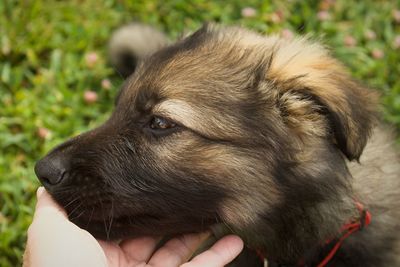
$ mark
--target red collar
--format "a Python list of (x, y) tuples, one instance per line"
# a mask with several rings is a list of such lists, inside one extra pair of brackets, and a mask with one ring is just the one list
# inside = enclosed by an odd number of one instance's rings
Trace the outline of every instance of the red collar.
[[(325, 267), (334, 256), (341, 246), (345, 239), (355, 232), (361, 230), (369, 225), (372, 217), (370, 212), (366, 209), (364, 207), (361, 203), (356, 201), (355, 204), (360, 214), (360, 218), (356, 221), (352, 221), (343, 225), (339, 232), (341, 233), (339, 238), (332, 239), (325, 242), (325, 246), (332, 247), (326, 255), (320, 262), (316, 267)], [(301, 267), (305, 266), (303, 258), (298, 264), (292, 267)], [(291, 266), (286, 264), (273, 263), (268, 266)], [(263, 261), (265, 257), (257, 250), (257, 253)]]
[[(366, 209), (364, 207), (360, 202), (355, 202), (357, 208), (360, 214), (360, 217), (358, 221), (348, 223), (344, 225), (341, 229), (341, 236), (336, 240), (335, 241), (336, 242), (332, 249), (330, 251), (326, 256), (317, 266), (318, 267), (323, 267), (327, 265), (328, 263), (334, 256), (345, 240), (347, 238), (352, 234), (357, 231), (361, 230), (369, 225), (372, 217), (370, 212)], [(334, 241), (330, 240), (326, 242), (329, 244), (333, 242)]]

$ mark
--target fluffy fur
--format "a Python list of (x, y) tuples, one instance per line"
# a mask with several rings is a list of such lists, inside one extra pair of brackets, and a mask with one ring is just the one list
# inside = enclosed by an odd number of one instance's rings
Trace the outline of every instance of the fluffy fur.
[[(333, 58), (323, 46), (303, 38), (288, 41), (275, 36), (266, 37), (240, 28), (206, 25), (194, 34), (143, 59), (121, 89), (114, 112), (109, 120), (100, 127), (70, 140), (56, 148), (37, 164), (61, 159), (68, 171), (61, 183), (51, 186), (39, 172), (38, 175), (54, 198), (66, 208), (72, 221), (88, 230), (97, 237), (113, 239), (142, 235), (171, 235), (203, 230), (221, 223), (228, 231), (241, 235), (248, 247), (243, 254), (247, 257), (253, 249), (260, 251), (270, 260), (284, 264), (296, 264), (301, 257), (312, 267), (320, 261), (311, 251), (318, 251), (325, 241), (339, 235), (342, 224), (360, 217), (353, 200), (358, 199), (368, 207), (373, 215), (371, 226), (348, 239), (328, 266), (399, 266), (399, 200), (400, 178), (399, 155), (394, 148), (392, 135), (382, 126), (376, 127), (376, 95), (352, 79), (341, 64)], [(156, 115), (177, 123), (176, 127), (160, 131), (149, 126)], [(260, 263), (243, 262), (243, 255), (233, 266), (256, 266)], [(363, 150), (371, 133), (372, 137), (364, 154)], [(348, 163), (355, 160), (361, 163)]]
[(167, 45), (168, 40), (164, 34), (151, 26), (138, 23), (131, 23), (120, 28), (115, 31), (112, 36), (109, 43), (109, 50), (110, 60), (113, 65), (116, 66), (116, 70), (125, 78), (131, 74), (135, 69), (138, 62), (155, 51)]

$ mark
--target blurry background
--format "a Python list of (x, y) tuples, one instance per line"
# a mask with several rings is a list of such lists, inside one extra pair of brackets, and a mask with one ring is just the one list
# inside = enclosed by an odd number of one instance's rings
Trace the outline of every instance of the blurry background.
[(121, 1), (113, 0), (62, 1), (44, 0), (0, 0), (0, 267), (20, 266), (27, 228), (31, 220), (34, 204), (34, 194), (38, 184), (33, 171), (34, 162), (54, 146), (67, 138), (94, 127), (106, 119), (112, 109), (114, 97), (122, 80), (108, 63), (106, 55), (107, 42), (112, 31), (120, 25), (135, 20), (154, 25), (168, 34), (172, 40), (182, 33), (197, 29), (204, 21), (215, 21), (224, 24), (239, 24), (266, 34), (275, 33), (289, 39), (298, 34), (308, 34), (331, 47), (333, 54), (344, 62), (351, 70), (354, 76), (382, 93), (383, 112), (385, 119), (400, 128), (400, 4), (398, 0), (379, 1), (375, 0), (277, 1), (270, 0), (248, 1), (239, 0), (219, 1), (196, 0), (192, 1), (178, 0), (165, 1), (147, 0)]

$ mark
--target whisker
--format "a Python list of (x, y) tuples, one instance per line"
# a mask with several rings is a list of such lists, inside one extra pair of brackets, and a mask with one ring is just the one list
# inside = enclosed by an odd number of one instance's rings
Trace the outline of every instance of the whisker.
[(54, 190), (53, 194), (57, 194), (72, 193), (76, 191), (76, 188), (71, 186), (68, 186)]
[(128, 220), (130, 225), (134, 225), (134, 222), (133, 224), (131, 216), (128, 216)]
[(70, 212), (69, 213), (69, 218), (71, 218), (74, 212), (77, 211), (81, 206), (82, 208), (82, 203), (80, 203)]
[(107, 228), (106, 220), (104, 215), (104, 211), (103, 204), (101, 200), (102, 199), (99, 199), (100, 203), (101, 209), (102, 218), (105, 231), (107, 235), (107, 241), (109, 238)]
[(80, 217), (85, 213), (85, 210), (82, 210), (78, 215), (72, 218), (70, 218), (71, 221), (76, 220)]
[(73, 203), (79, 199), (79, 197), (77, 197), (73, 199), (65, 205), (64, 204), (64, 209), (65, 209)]
[(107, 239), (109, 239), (110, 234), (113, 221), (113, 216), (114, 218), (113, 214), (114, 214), (113, 208), (114, 210), (113, 201), (112, 199), (111, 202), (111, 207), (109, 215), (109, 226), (107, 230), (106, 229), (107, 233)]
[(228, 225), (228, 224), (225, 220), (221, 218), (219, 221), (223, 223), (230, 231), (231, 233), (235, 233), (235, 232), (232, 227)]
[(94, 211), (94, 207), (92, 207), (92, 211), (91, 212), (87, 223), (85, 227), (87, 229), (91, 221)]

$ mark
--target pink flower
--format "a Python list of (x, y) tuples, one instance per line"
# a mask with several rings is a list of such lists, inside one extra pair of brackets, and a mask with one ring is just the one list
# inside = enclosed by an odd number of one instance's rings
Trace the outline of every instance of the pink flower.
[(91, 52), (87, 54), (86, 54), (85, 58), (86, 64), (89, 68), (94, 67), (94, 66), (97, 62), (99, 58), (97, 53), (95, 52)]
[(319, 11), (317, 14), (317, 16), (318, 20), (323, 21), (329, 20), (331, 16), (329, 12), (325, 11)]
[(366, 39), (371, 40), (375, 40), (376, 38), (376, 34), (375, 32), (371, 30), (367, 30), (364, 35)]
[(393, 47), (396, 49), (399, 49), (400, 47), (400, 35), (396, 35), (398, 36), (395, 36), (393, 43)]
[(344, 44), (348, 47), (352, 47), (356, 45), (357, 43), (356, 39), (353, 37), (349, 35), (348, 35), (346, 36), (345, 36), (344, 40)]
[(96, 92), (90, 90), (86, 90), (84, 93), (84, 97), (83, 95), (84, 100), (87, 104), (91, 104), (96, 102), (98, 98), (98, 96)]
[(393, 10), (392, 12), (392, 16), (394, 20), (396, 23), (400, 23), (400, 10)]
[(50, 137), (51, 133), (52, 132), (48, 129), (44, 127), (39, 127), (37, 130), (37, 134), (40, 139), (44, 140)]
[(255, 16), (257, 12), (254, 8), (250, 7), (246, 7), (242, 9), (241, 12), (242, 17), (248, 18), (249, 17), (253, 17)]
[(281, 32), (281, 37), (287, 40), (289, 40), (293, 39), (294, 35), (294, 34), (291, 30), (287, 29), (283, 29)]
[(101, 87), (106, 90), (109, 90), (112, 86), (111, 81), (108, 79), (103, 79), (101, 82)]
[(335, 0), (324, 0), (320, 2), (319, 7), (320, 10), (327, 10), (331, 8), (335, 3)]
[(279, 10), (279, 11), (274, 12), (270, 15), (270, 19), (272, 23), (277, 24), (282, 22), (284, 18), (284, 16), (283, 12)]
[(373, 58), (378, 59), (380, 59), (384, 57), (384, 52), (382, 50), (378, 49), (373, 49), (371, 53)]

